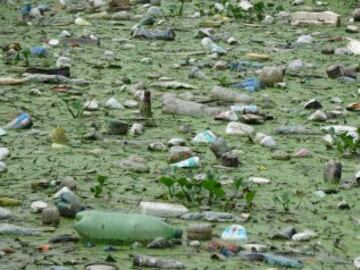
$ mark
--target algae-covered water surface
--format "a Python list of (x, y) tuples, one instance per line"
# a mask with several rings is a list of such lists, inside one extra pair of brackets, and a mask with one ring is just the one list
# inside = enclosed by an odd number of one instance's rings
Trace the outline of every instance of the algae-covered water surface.
[[(228, 211), (238, 216), (248, 213), (250, 218), (238, 223), (247, 229), (248, 242), (264, 244), (272, 252), (303, 261), (303, 269), (354, 269), (353, 260), (360, 256), (360, 220), (359, 189), (356, 185), (330, 184), (324, 181), (323, 173), (324, 165), (329, 159), (339, 160), (342, 164), (342, 181), (350, 181), (360, 169), (359, 154), (343, 155), (334, 147), (327, 147), (321, 127), (332, 125), (360, 126), (359, 112), (346, 110), (347, 105), (358, 101), (358, 79), (329, 79), (325, 71), (329, 65), (338, 64), (345, 66), (358, 65), (358, 56), (347, 54), (324, 54), (324, 48), (345, 48), (350, 39), (360, 39), (359, 33), (350, 33), (345, 30), (357, 1), (327, 1), (325, 6), (310, 0), (299, 6), (293, 6), (291, 1), (264, 1), (264, 13), (276, 18), (272, 25), (257, 20), (255, 13), (236, 18), (213, 7), (213, 1), (192, 1), (184, 3), (183, 15), (177, 16), (182, 1), (162, 1), (161, 12), (154, 25), (145, 28), (174, 29), (176, 36), (174, 41), (138, 39), (131, 36), (131, 28), (142, 19), (150, 6), (143, 3), (130, 4), (129, 18), (121, 19), (102, 13), (107, 8), (91, 9), (85, 1), (72, 1), (64, 8), (56, 1), (31, 1), (32, 5), (47, 4), (50, 9), (37, 18), (22, 18), (20, 10), (24, 1), (6, 1), (0, 5), (0, 42), (4, 50), (0, 60), (0, 77), (20, 78), (28, 67), (55, 68), (57, 59), (62, 55), (71, 59), (71, 78), (88, 80), (89, 84), (28, 82), (15, 85), (0, 85), (0, 126), (4, 126), (20, 112), (26, 112), (32, 117), (33, 127), (26, 129), (8, 129), (5, 136), (0, 136), (0, 146), (10, 149), (10, 156), (5, 159), (8, 171), (0, 173), (0, 198), (6, 197), (18, 200), (21, 204), (14, 206), (3, 206), (12, 211), (12, 217), (2, 222), (41, 230), (39, 235), (27, 236), (1, 235), (0, 248), (3, 252), (0, 258), (0, 269), (44, 269), (55, 265), (83, 269), (86, 264), (97, 261), (103, 262), (110, 259), (121, 269), (130, 269), (132, 265), (131, 255), (142, 254), (176, 259), (184, 263), (187, 269), (267, 269), (275, 267), (264, 263), (247, 261), (236, 255), (229, 257), (224, 261), (212, 259), (206, 240), (197, 247), (189, 246), (185, 234), (181, 245), (165, 249), (149, 249), (144, 245), (114, 245), (116, 251), (108, 252), (109, 243), (92, 243), (86, 240), (49, 245), (48, 249), (39, 249), (53, 237), (64, 234), (77, 235), (73, 228), (74, 219), (62, 217), (58, 227), (43, 226), (41, 214), (32, 212), (30, 204), (38, 199), (54, 206), (53, 194), (60, 189), (59, 183), (70, 178), (76, 182), (76, 195), (88, 208), (128, 212), (136, 212), (140, 201), (174, 202), (183, 203), (193, 212), (203, 210), (224, 211), (218, 203), (207, 205), (204, 201), (201, 206), (167, 196), (167, 188), (158, 181), (162, 176), (185, 175), (189, 170), (173, 170), (167, 161), (168, 151), (149, 151), (148, 146), (154, 142), (166, 143), (173, 138), (181, 138), (201, 160), (201, 167), (190, 170), (195, 176), (210, 171), (222, 182), (227, 194), (232, 192), (231, 179), (258, 177), (270, 179), (270, 184), (250, 186), (256, 192), (251, 209), (247, 207), (243, 198), (235, 198), (232, 206)], [(259, 124), (250, 124), (256, 132), (272, 136), (276, 142), (276, 151), (264, 147), (245, 136), (228, 135), (225, 130), (229, 122), (216, 120), (212, 117), (196, 117), (163, 113), (162, 94), (173, 93), (181, 97), (190, 96), (193, 101), (215, 107), (229, 108), (233, 103), (224, 103), (214, 100), (210, 94), (213, 87), (221, 84), (236, 92), (250, 95), (267, 120)], [(248, 78), (258, 77), (257, 68), (248, 67), (243, 70), (229, 69), (226, 64), (245, 60), (265, 66), (286, 66), (295, 59), (302, 59), (302, 68), (287, 70), (284, 80), (286, 87), (268, 87), (252, 92), (228, 86)], [(274, 16), (282, 10), (293, 12), (299, 10), (330, 10), (341, 15), (342, 26), (293, 27)], [(206, 144), (192, 143), (194, 135), (209, 129), (215, 134), (224, 138), (241, 163), (237, 168), (223, 167)], [(147, 119), (139, 114), (139, 106), (122, 108), (115, 110), (106, 108), (105, 103), (111, 96), (123, 104), (128, 100), (136, 100), (132, 91), (139, 82), (152, 93), (152, 120)], [(229, 33), (238, 43), (229, 44), (219, 37), (215, 43), (227, 49), (227, 53), (217, 58), (202, 47), (201, 40), (197, 35), (199, 28), (210, 27), (220, 36)], [(48, 55), (41, 58), (30, 55), (27, 64), (22, 53), (17, 61), (9, 53), (9, 44), (19, 43), (23, 51), (43, 45), (53, 38), (61, 42), (56, 46), (47, 45)], [(117, 119), (132, 125), (137, 122), (144, 125), (144, 133), (137, 135), (108, 135), (109, 121)], [(272, 238), (273, 233), (287, 227), (294, 227), (299, 233), (310, 229), (317, 235), (307, 241), (280, 240)], [(304, 104), (314, 97), (320, 102), (324, 111), (335, 116), (323, 122), (307, 120), (315, 109), (304, 109)], [(148, 172), (138, 173), (118, 165), (121, 160), (133, 155), (141, 156), (147, 162)], [(49, 135), (55, 127), (63, 127), (69, 141), (60, 148), (53, 144)], [(277, 127), (304, 125), (313, 132), (306, 134), (278, 134)], [(157, 83), (169, 80), (190, 84), (192, 89), (170, 89), (159, 87)], [(232, 223), (213, 222), (213, 240), (220, 239), (221, 232)], [(190, 221), (169, 217), (167, 223), (185, 230)], [(189, 78), (188, 74), (196, 65), (206, 75), (207, 79)], [(108, 177), (97, 197), (94, 190), (99, 175)], [(91, 111), (83, 110), (83, 105), (90, 100), (96, 100), (100, 107)], [(288, 157), (303, 147), (312, 154), (304, 158)], [(270, 58), (264, 62), (247, 58), (249, 53), (265, 54)], [(301, 35), (311, 35), (312, 43), (300, 44), (296, 42)], [(75, 17), (81, 17), (91, 24), (86, 26), (74, 24)], [(97, 41), (72, 40), (85, 35), (97, 37)], [(225, 61), (224, 69), (213, 68), (217, 61)], [(64, 30), (72, 33), (71, 37), (59, 37)], [(188, 133), (180, 129), (184, 124), (192, 128)], [(338, 208), (341, 201), (346, 201), (347, 207)], [(197, 10), (202, 16), (192, 16)]]

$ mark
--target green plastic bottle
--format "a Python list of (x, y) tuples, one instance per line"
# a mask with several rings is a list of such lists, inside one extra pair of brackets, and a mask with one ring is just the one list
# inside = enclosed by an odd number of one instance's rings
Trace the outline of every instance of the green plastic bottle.
[(175, 238), (181, 238), (182, 234), (182, 230), (176, 229), (164, 222), (159, 218), (141, 214), (130, 214), (115, 212), (107, 212), (91, 210), (92, 211), (84, 211), (77, 213), (76, 218), (77, 222), (74, 226), (75, 229), (83, 238), (94, 241), (121, 242), (132, 242), (137, 241), (144, 242), (153, 240), (158, 237), (162, 237), (166, 239)]

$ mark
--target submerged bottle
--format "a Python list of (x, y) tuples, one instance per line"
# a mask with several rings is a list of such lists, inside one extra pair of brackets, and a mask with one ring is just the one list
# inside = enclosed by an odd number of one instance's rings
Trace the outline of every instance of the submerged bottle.
[(89, 211), (78, 212), (76, 216), (77, 222), (74, 226), (75, 230), (83, 237), (89, 240), (98, 241), (125, 242), (132, 242), (137, 241), (144, 242), (153, 240), (159, 237), (162, 237), (166, 239), (177, 238), (181, 238), (182, 234), (182, 230), (176, 229), (164, 222), (159, 218), (140, 214), (129, 214), (117, 212)]

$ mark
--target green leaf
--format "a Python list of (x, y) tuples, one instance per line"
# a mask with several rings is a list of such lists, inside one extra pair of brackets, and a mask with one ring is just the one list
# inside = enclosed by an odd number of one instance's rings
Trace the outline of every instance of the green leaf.
[(182, 187), (187, 185), (188, 184), (188, 180), (184, 177), (177, 179), (177, 183)]
[(246, 205), (249, 207), (251, 207), (253, 203), (254, 198), (256, 193), (257, 192), (253, 190), (248, 192), (245, 195)]
[(83, 107), (82, 103), (79, 101), (77, 101), (73, 103), (73, 107), (75, 108), (77, 112), (76, 114), (76, 118), (79, 118), (80, 117), (82, 113), (84, 108)]
[(164, 177), (164, 176), (160, 178), (159, 181), (159, 182), (163, 184), (169, 188), (173, 186), (175, 182), (175, 180), (174, 179), (169, 177)]
[(218, 198), (222, 198), (225, 197), (225, 193), (226, 194), (224, 190), (220, 187), (220, 188), (215, 189), (213, 192)]
[(275, 8), (275, 12), (277, 13), (281, 11), (285, 11), (284, 7), (281, 5), (280, 5)]
[(353, 144), (353, 138), (349, 135), (345, 134), (341, 134), (340, 137), (340, 138), (344, 143), (345, 145), (349, 147), (350, 146)]
[(176, 197), (181, 200), (184, 200), (185, 199), (185, 195), (183, 191), (180, 191), (176, 193), (175, 196)]
[(22, 52), (23, 56), (26, 58), (30, 56), (31, 54), (31, 50), (27, 48), (28, 49), (24, 49)]
[(100, 195), (102, 191), (102, 187), (98, 186), (100, 185), (95, 185), (97, 186), (91, 188), (90, 190), (93, 194), (94, 192), (94, 197), (96, 198), (100, 197)]
[(235, 180), (234, 183), (233, 183), (237, 191), (239, 188), (240, 188), (243, 182), (243, 178), (239, 178)]
[(264, 7), (265, 7), (264, 2), (261, 1), (254, 4), (254, 9), (258, 11), (263, 11)]
[(104, 185), (104, 184), (108, 178), (108, 176), (98, 175), (96, 181), (97, 179), (97, 181), (100, 185)]
[(209, 191), (211, 191), (216, 188), (217, 182), (217, 181), (209, 179), (207, 179), (202, 182), (202, 187)]
[(213, 194), (217, 196), (218, 197), (223, 197), (225, 196), (225, 192), (222, 188), (221, 183), (213, 179), (207, 179), (203, 181), (202, 187), (207, 190), (208, 190), (210, 194)]

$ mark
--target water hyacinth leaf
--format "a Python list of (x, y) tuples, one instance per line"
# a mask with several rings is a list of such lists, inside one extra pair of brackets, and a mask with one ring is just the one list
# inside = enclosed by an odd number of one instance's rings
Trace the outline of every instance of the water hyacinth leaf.
[(163, 177), (160, 178), (159, 182), (163, 184), (167, 187), (169, 188), (171, 187), (175, 184), (175, 180), (172, 178), (163, 176)]
[(210, 194), (213, 194), (220, 198), (225, 196), (225, 192), (222, 187), (221, 185), (222, 184), (217, 181), (213, 179), (207, 179), (203, 181), (203, 183), (202, 187), (207, 190), (208, 190)]

